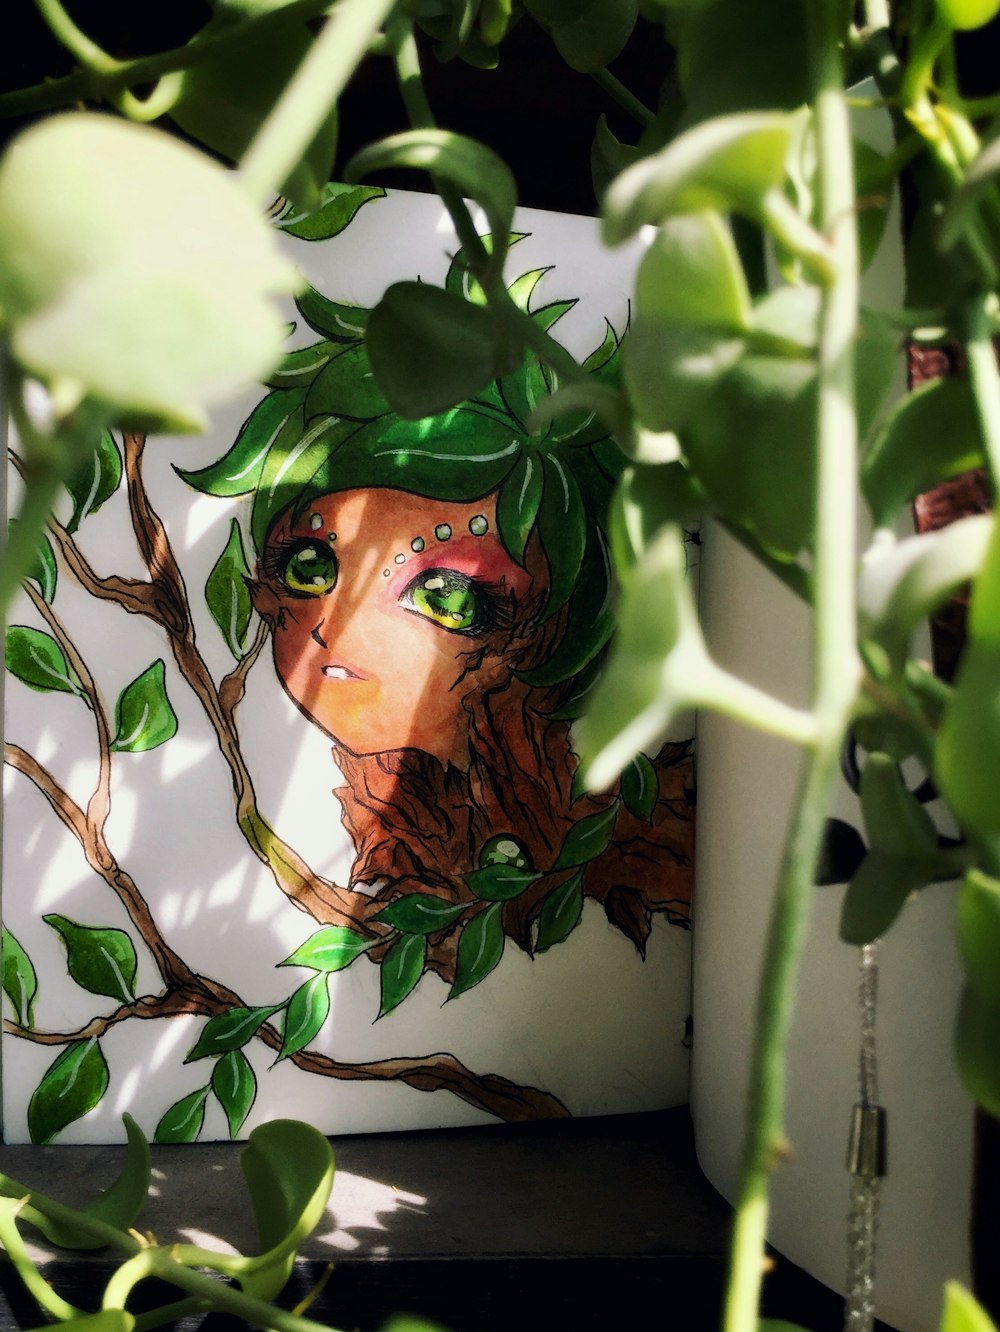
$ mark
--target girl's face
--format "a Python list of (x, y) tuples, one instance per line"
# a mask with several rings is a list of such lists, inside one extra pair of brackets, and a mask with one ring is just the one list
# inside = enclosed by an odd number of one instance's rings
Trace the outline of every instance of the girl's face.
[(270, 535), (261, 566), (274, 599), (274, 661), (279, 678), (298, 707), (339, 744), (358, 756), (415, 747), (445, 761), (467, 767), (469, 722), (461, 701), (477, 688), (477, 671), (468, 668), (483, 640), (511, 625), (515, 610), (529, 592), (532, 577), (508, 556), (497, 535), (493, 497), (468, 504), (437, 501), (386, 488), (363, 488), (331, 494), (312, 502), (296, 522), (282, 518)]

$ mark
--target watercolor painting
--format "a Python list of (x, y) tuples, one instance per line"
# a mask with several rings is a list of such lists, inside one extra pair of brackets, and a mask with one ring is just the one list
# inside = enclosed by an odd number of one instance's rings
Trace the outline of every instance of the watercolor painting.
[[(582, 410), (538, 424), (532, 410), (554, 387), (552, 372), (531, 355), (465, 405), (417, 422), (395, 417), (371, 374), (365, 337), (368, 314), (389, 281), (418, 277), (477, 298), (460, 249), (425, 197), (333, 188), (319, 221), (277, 216), (307, 280), (291, 314), (291, 350), (257, 394), (217, 419), (207, 440), (103, 434), (71, 480), (7, 632), (3, 989), (4, 1132), (8, 1141), (115, 1140), (127, 1111), (161, 1143), (244, 1135), (258, 1121), (293, 1112), (334, 1133), (651, 1109), (684, 1099), (695, 800), (691, 724), (599, 794), (582, 789), (570, 730), (601, 670), (613, 626), (612, 494), (627, 461), (598, 417)], [(521, 214), (507, 266), (511, 297), (575, 354), (602, 381), (617, 375), (633, 255), (601, 272), (588, 220)]]

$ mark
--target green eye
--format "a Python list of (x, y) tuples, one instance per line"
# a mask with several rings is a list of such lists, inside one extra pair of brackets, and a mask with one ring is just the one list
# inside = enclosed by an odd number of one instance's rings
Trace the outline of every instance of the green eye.
[(336, 557), (328, 545), (313, 539), (303, 539), (294, 542), (282, 553), (278, 567), (278, 578), (290, 592), (297, 596), (312, 597), (324, 596), (332, 590), (336, 583), (338, 569)]
[(406, 589), (403, 600), (409, 608), (448, 630), (460, 632), (476, 631), (480, 626), (480, 602), (475, 588), (467, 577), (452, 571), (431, 570), (423, 574)]

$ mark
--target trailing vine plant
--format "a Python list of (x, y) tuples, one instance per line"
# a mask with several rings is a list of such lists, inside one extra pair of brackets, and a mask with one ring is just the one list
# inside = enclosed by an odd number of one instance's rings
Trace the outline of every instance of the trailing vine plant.
[[(662, 24), (676, 55), (659, 108), (647, 112), (605, 71), (638, 19), (634, 0), (521, 0), (219, 4), (211, 23), (185, 47), (137, 60), (115, 60), (84, 35), (55, 0), (37, 6), (79, 64), (75, 73), (3, 99), (0, 111), (31, 113), (83, 99), (116, 106), (132, 124), (80, 113), (45, 122), (14, 143), (0, 168), (0, 306), (12, 363), (12, 406), (24, 444), (25, 502), (4, 564), (3, 597), (31, 570), (53, 495), (107, 424), (126, 425), (126, 468), (139, 465), (142, 430), (197, 423), (211, 390), (267, 372), (279, 355), (281, 328), (268, 296), (293, 284), (255, 211), (280, 189), (303, 199), (332, 153), (332, 105), (365, 54), (393, 62), (411, 127), (358, 153), (338, 174), (355, 181), (398, 165), (428, 171), (452, 216), (481, 299), (423, 284), (393, 286), (372, 313), (366, 343), (379, 389), (399, 417), (415, 421), (482, 394), (528, 351), (558, 379), (558, 392), (535, 407), (530, 427), (585, 409), (599, 411), (631, 463), (618, 481), (609, 541), (623, 591), (607, 670), (577, 731), (592, 789), (602, 792), (683, 706), (711, 707), (802, 746), (803, 772), (775, 894), (757, 1016), (747, 1144), (724, 1326), (731, 1332), (756, 1329), (770, 1175), (783, 1150), (784, 1053), (799, 955), (842, 745), (853, 727), (868, 846), (848, 885), (841, 932), (856, 944), (883, 934), (922, 884), (958, 876), (958, 934), (967, 982), (956, 1024), (956, 1055), (965, 1084), (987, 1112), (1000, 1115), (1000, 805), (1000, 534), (990, 516), (966, 519), (939, 533), (901, 538), (896, 526), (914, 496), (975, 463), (1000, 472), (1000, 383), (997, 371), (1000, 95), (966, 97), (956, 68), (956, 35), (995, 18), (996, 0), (865, 0), (747, 6), (740, 0), (644, 0), (644, 20)], [(589, 384), (587, 374), (512, 295), (503, 276), (515, 196), (511, 172), (489, 149), (437, 127), (420, 77), (420, 31), (440, 56), (490, 66), (514, 21), (541, 23), (572, 67), (598, 76), (644, 124), (637, 144), (619, 144), (602, 124), (596, 141), (606, 242), (614, 245), (648, 226), (654, 233), (638, 277), (621, 387)], [(811, 609), (814, 651), (810, 704), (794, 708), (722, 670), (710, 657), (684, 577), (683, 524), (708, 511)], [(908, 254), (909, 302), (904, 310), (861, 310), (858, 282), (880, 207), (903, 171), (917, 199)], [(910, 648), (925, 615), (971, 581), (968, 647), (953, 686), (940, 682)], [(253, 40), (257, 64), (280, 33), (288, 69), (267, 79), (240, 81), (254, 102), (250, 133), (227, 137), (207, 94)], [(968, 374), (885, 406), (891, 371), (904, 338), (922, 345), (958, 344)], [(872, 74), (896, 129), (889, 156), (853, 149), (846, 90), (858, 74)], [(184, 322), (209, 273), (232, 293), (226, 320), (247, 329), (240, 344)], [(139, 235), (133, 213), (100, 204), (132, 172), (141, 172), (164, 228)], [(943, 838), (901, 773), (905, 759), (923, 765), (958, 823), (960, 838)], [(166, 116), (242, 165), (238, 182), (140, 121)], [(219, 238), (219, 251), (186, 252), (171, 210), (195, 193), (206, 200), (205, 235)], [(129, 302), (156, 290), (165, 342), (139, 353)], [(949, 1332), (990, 1326), (972, 1296), (950, 1287), (944, 1319)], [(26, 409), (23, 380), (30, 375), (50, 388), (51, 420), (41, 425)], [(101, 799), (87, 811), (56, 810), (100, 850)], [(88, 695), (87, 679), (49, 622), (64, 661), (49, 657), (72, 691)], [(411, 359), (415, 330), (447, 371), (433, 377)], [(859, 489), (875, 532), (856, 559)], [(478, 236), (463, 198), (473, 198), (488, 215), (491, 245)], [(29, 1017), (31, 983), (22, 967), (21, 1018)], [(111, 178), (90, 183), (93, 162), (107, 162)], [(163, 353), (167, 345), (191, 346), (190, 362)], [(315, 38), (304, 20), (327, 15)]]

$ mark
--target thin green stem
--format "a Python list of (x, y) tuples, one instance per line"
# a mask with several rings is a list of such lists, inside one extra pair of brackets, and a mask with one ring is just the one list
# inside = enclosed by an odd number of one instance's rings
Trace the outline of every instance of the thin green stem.
[(392, 11), (397, 0), (340, 0), (244, 155), (241, 164), (241, 183), (248, 196), (262, 204), (266, 204), (301, 158), (383, 24)]
[(65, 10), (60, 0), (35, 0), (36, 8), (57, 40), (67, 49), (84, 68), (100, 75), (116, 72), (120, 63), (112, 57), (80, 29)]
[(111, 103), (124, 115), (136, 122), (149, 123), (169, 112), (180, 96), (183, 85), (183, 72), (176, 71), (162, 77), (148, 95), (140, 100), (129, 88), (110, 95)]
[(203, 1298), (187, 1297), (144, 1313), (134, 1315), (134, 1332), (150, 1332), (154, 1329), (176, 1322), (192, 1314), (206, 1312), (209, 1306)]
[(777, 241), (800, 261), (813, 278), (822, 285), (828, 285), (835, 277), (835, 268), (829, 243), (798, 211), (792, 203), (779, 189), (768, 190), (762, 202), (762, 221)]
[(786, 1075), (786, 1046), (826, 812), (838, 770), (840, 744), (861, 676), (854, 635), (854, 547), (856, 524), (856, 428), (853, 405), (853, 348), (857, 326), (858, 266), (850, 125), (842, 90), (837, 0), (824, 0), (812, 7), (812, 40), (817, 90), (815, 101), (822, 223), (835, 255), (835, 277), (824, 293), (820, 322), (818, 369), (815, 588), (813, 627), (813, 713), (817, 735), (806, 756), (772, 912), (757, 1008), (745, 1158), (734, 1226), (732, 1261), (724, 1324), (726, 1332), (755, 1332), (767, 1225), (769, 1175), (785, 1150), (783, 1119)]
[(802, 745), (810, 745), (816, 740), (816, 723), (813, 713), (790, 706), (767, 692), (727, 672), (710, 661), (706, 661), (699, 670), (697, 681), (691, 685), (693, 706), (707, 706), (747, 726)]
[(328, 1326), (284, 1310), (234, 1288), (217, 1279), (189, 1269), (173, 1257), (173, 1249), (151, 1247), (142, 1250), (119, 1268), (107, 1285), (103, 1305), (104, 1309), (123, 1308), (132, 1288), (145, 1278), (154, 1277), (168, 1282), (207, 1302), (211, 1308), (233, 1313), (252, 1325), (278, 1332), (336, 1332)]
[[(450, 182), (432, 175), (435, 187), (450, 216), (470, 267), (480, 280), (493, 313), (505, 326), (518, 344), (529, 347), (567, 383), (585, 378), (586, 374), (572, 356), (514, 303), (503, 282), (503, 259), (506, 247), (499, 244), (501, 238), (494, 238), (493, 253), (488, 252), (460, 192)], [(411, 20), (401, 13), (389, 23), (387, 35), (390, 52), (395, 65), (397, 80), (411, 126), (415, 129), (434, 129), (437, 125), (423, 86), (418, 52)]]
[(984, 451), (992, 476), (995, 488), (1000, 482), (1000, 380), (992, 337), (993, 322), (989, 312), (990, 297), (981, 296), (972, 302), (966, 314), (967, 329), (965, 347), (971, 385), (978, 415)]
[(265, 11), (213, 34), (199, 34), (191, 41), (163, 52), (115, 63), (114, 69), (100, 74), (88, 69), (0, 95), (0, 118), (29, 115), (91, 99), (105, 97), (123, 89), (156, 81), (165, 74), (194, 67), (209, 60), (251, 32), (262, 34), (297, 20), (304, 21), (324, 13), (329, 7), (330, 0), (291, 0), (287, 5)]
[(591, 74), (595, 82), (624, 110), (643, 128), (653, 125), (656, 118), (654, 113), (640, 101), (634, 93), (605, 67)]

